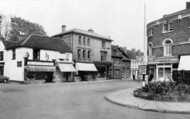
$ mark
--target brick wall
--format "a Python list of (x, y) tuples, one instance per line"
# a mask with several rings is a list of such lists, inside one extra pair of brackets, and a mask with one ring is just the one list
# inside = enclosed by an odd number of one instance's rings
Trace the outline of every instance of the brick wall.
[[(153, 31), (153, 36), (149, 37), (148, 38), (148, 42), (152, 42), (153, 46), (152, 52), (153, 56), (159, 57), (163, 56), (163, 50), (162, 43), (165, 39), (169, 38), (173, 40), (172, 53), (174, 56), (182, 54), (186, 54), (190, 53), (190, 46), (189, 42), (188, 44), (179, 45), (179, 43), (188, 42), (190, 37), (190, 17), (185, 17), (185, 18), (178, 20), (180, 19), (174, 20), (172, 21), (173, 25), (174, 31), (173, 31), (166, 33), (162, 33), (163, 25), (164, 24), (162, 24), (151, 26), (148, 25), (147, 28), (148, 30), (152, 29)], [(169, 17), (166, 21), (170, 21)], [(157, 47), (158, 46), (160, 47)]]

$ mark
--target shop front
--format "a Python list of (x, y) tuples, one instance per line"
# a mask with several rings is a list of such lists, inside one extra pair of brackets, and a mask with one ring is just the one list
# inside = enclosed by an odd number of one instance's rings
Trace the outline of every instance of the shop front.
[(75, 65), (77, 72), (77, 76), (78, 76), (80, 81), (83, 81), (96, 80), (97, 72), (98, 71), (96, 67), (93, 63), (76, 63)]
[(111, 74), (112, 70), (111, 67), (112, 69), (112, 63), (110, 62), (94, 62), (95, 65), (98, 71), (98, 73), (97, 77), (101, 79), (106, 79), (107, 80), (111, 78)]
[(73, 63), (65, 62), (58, 62), (57, 65), (57, 73), (59, 73), (60, 77), (58, 79), (61, 81), (70, 82), (74, 81), (74, 74), (76, 71), (76, 70), (73, 65)]
[(176, 70), (176, 65), (178, 64), (179, 60), (177, 57), (167, 57), (163, 58), (155, 58), (154, 60), (147, 62), (149, 63), (148, 66), (148, 74), (150, 75), (151, 72), (154, 75), (153, 80), (161, 81), (165, 81), (172, 80), (173, 71)]
[(40, 82), (52, 82), (53, 80), (53, 75), (56, 69), (55, 70), (54, 62), (50, 61), (41, 61), (27, 60), (25, 64), (24, 70), (25, 80), (25, 81), (29, 82), (33, 82), (31, 81), (35, 82), (39, 81)]

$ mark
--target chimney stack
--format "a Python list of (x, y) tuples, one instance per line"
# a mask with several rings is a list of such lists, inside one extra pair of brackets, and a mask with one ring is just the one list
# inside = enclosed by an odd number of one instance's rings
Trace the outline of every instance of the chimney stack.
[(66, 31), (66, 25), (62, 25), (61, 27), (62, 33)]
[(187, 2), (186, 3), (186, 9), (190, 9), (190, 1), (189, 1)]
[(88, 32), (94, 33), (94, 30), (92, 29), (88, 29)]

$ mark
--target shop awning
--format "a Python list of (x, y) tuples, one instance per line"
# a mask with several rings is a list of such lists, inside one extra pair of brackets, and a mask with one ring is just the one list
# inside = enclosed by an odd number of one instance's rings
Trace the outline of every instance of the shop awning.
[(96, 66), (92, 63), (76, 63), (76, 67), (77, 71), (83, 71), (92, 72), (96, 72), (97, 70)]
[(73, 68), (73, 64), (65, 63), (59, 63), (58, 66), (61, 72), (75, 72), (76, 71), (74, 67)]
[(190, 70), (190, 55), (186, 55), (188, 56), (180, 56), (180, 61), (178, 66), (178, 70)]
[(28, 70), (26, 71), (37, 72), (54, 72), (55, 71), (55, 67), (53, 66), (27, 66), (24, 68)]

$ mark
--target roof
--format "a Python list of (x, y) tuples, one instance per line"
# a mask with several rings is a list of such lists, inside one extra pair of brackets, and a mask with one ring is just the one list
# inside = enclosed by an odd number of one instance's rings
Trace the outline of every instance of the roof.
[(15, 42), (11, 41), (4, 41), (3, 39), (3, 42), (5, 46), (6, 49), (12, 49), (20, 47), (24, 47), (31, 48), (39, 49), (52, 50), (62, 52), (71, 52), (71, 51), (70, 47), (66, 45), (66, 44), (63, 40), (56, 38), (52, 38), (47, 36), (35, 35), (34, 34), (27, 37), (27, 38), (21, 41), (16, 41), (18, 42), (14, 41)]
[(52, 37), (60, 36), (70, 33), (76, 33), (86, 35), (93, 37), (94, 37), (106, 40), (111, 41), (113, 40), (110, 38), (111, 37), (101, 35), (97, 33), (91, 31), (87, 31), (80, 29), (75, 29), (77, 28), (66, 31), (65, 32), (54, 35)]
[[(130, 60), (129, 57), (122, 48), (116, 45), (113, 45), (111, 46), (112, 50), (112, 57), (117, 57), (123, 59), (121, 60), (129, 61)], [(114, 50), (115, 50), (115, 51), (114, 52)]]
[(183, 10), (182, 10), (169, 14), (164, 15), (162, 18), (155, 20), (149, 23), (148, 22), (148, 26), (155, 23), (156, 22), (164, 19), (168, 19), (172, 17), (175, 17), (176, 16), (185, 14), (190, 13), (190, 9), (185, 9)]

